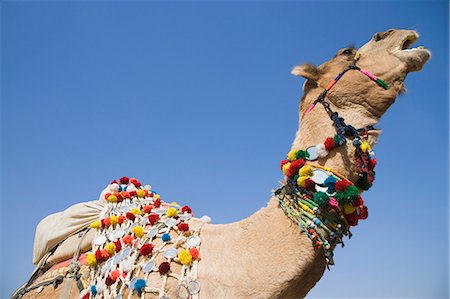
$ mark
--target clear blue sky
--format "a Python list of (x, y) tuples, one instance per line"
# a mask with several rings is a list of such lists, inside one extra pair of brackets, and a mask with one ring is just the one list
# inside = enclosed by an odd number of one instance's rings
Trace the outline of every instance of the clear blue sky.
[(375, 150), (379, 163), (375, 187), (364, 195), (371, 215), (353, 231), (354, 235), (345, 248), (336, 250), (336, 265), (317, 285), (308, 297), (400, 297), (439, 298), (448, 296), (448, 1), (333, 2), (73, 2), (4, 1), (1, 5), (2, 47), (2, 204), (1, 209), (2, 272), (0, 297), (5, 298), (28, 277), (33, 267), (31, 260), (35, 226), (45, 216), (79, 202), (96, 199), (107, 182), (124, 175), (134, 176), (158, 190), (166, 200), (190, 204), (198, 215), (210, 215), (216, 224), (242, 219), (266, 204), (272, 190), (282, 176), (277, 165), (289, 149), (297, 127), (297, 108), (303, 80), (289, 74), (291, 67), (302, 62), (321, 63), (331, 58), (339, 48), (352, 44), (362, 46), (375, 32), (395, 28), (410, 28), (420, 31), (422, 44), (431, 49), (433, 56), (422, 72), (410, 74), (406, 81), (408, 90), (383, 117), (380, 126), (384, 131)]

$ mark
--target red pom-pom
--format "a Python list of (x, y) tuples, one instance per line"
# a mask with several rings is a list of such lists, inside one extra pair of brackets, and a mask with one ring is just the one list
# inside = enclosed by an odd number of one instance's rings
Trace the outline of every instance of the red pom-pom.
[(145, 196), (146, 198), (149, 194), (149, 191), (147, 189), (143, 189)]
[(157, 208), (159, 208), (161, 204), (161, 200), (159, 199), (155, 200), (156, 201), (152, 204)]
[(359, 208), (359, 219), (363, 220), (368, 218), (368, 208), (366, 206), (362, 205)]
[(110, 193), (106, 193), (104, 197), (107, 201), (108, 197), (112, 194)]
[(129, 182), (129, 178), (125, 176), (121, 178), (120, 179), (120, 183), (123, 184), (128, 184)]
[(192, 213), (192, 211), (190, 207), (188, 206), (184, 206), (181, 208), (181, 212), (184, 213), (184, 212), (188, 213)]
[(84, 295), (83, 295), (81, 299), (90, 299), (90, 292), (89, 291)]
[(154, 197), (154, 194), (153, 193), (149, 193), (150, 198), (151, 197)]
[(200, 254), (198, 249), (196, 248), (191, 248), (190, 247), (189, 252), (191, 255), (193, 259), (194, 260), (198, 260), (200, 258)]
[(115, 281), (109, 276), (107, 276), (105, 280), (105, 284), (108, 286), (112, 286), (110, 285), (114, 284)]
[(135, 192), (137, 191), (130, 191), (129, 193), (130, 197), (135, 197), (137, 193)]
[(377, 163), (377, 160), (375, 158), (371, 158), (368, 165), (369, 170), (373, 170), (375, 167)]
[(283, 166), (290, 161), (288, 160), (282, 160), (280, 164), (280, 168), (282, 171)]
[(178, 226), (178, 230), (181, 231), (187, 231), (189, 230), (189, 226), (188, 223), (180, 223)]
[(107, 218), (101, 219), (101, 221), (102, 227), (107, 228), (111, 225), (110, 219), (108, 216)]
[(305, 182), (304, 188), (311, 191), (315, 191), (315, 182), (310, 178), (308, 178)]
[(115, 269), (117, 270), (113, 270), (110, 274), (111, 279), (115, 282), (117, 279), (118, 278), (120, 277), (120, 273), (119, 270)]
[(120, 251), (122, 247), (120, 240), (117, 240), (114, 242), (115, 246), (115, 251), (116, 253)]
[(129, 181), (137, 188), (139, 188), (141, 185), (141, 183), (135, 178), (131, 178)]
[(126, 213), (126, 218), (132, 221), (136, 220), (135, 219), (135, 215), (133, 213), (129, 212)]
[(110, 256), (108, 252), (104, 249), (102, 250), (101, 251), (101, 255), (103, 260), (107, 260)]
[(129, 192), (125, 191), (121, 191), (120, 193), (123, 198), (126, 199), (131, 197)]
[(117, 180), (113, 180), (110, 184), (118, 184)]
[(130, 246), (132, 243), (134, 239), (131, 235), (127, 235), (123, 237), (122, 241), (126, 244)]
[(305, 162), (303, 159), (299, 159), (292, 162), (291, 163), (289, 168), (286, 173), (286, 176), (290, 177), (295, 176), (298, 172), (300, 168), (304, 166)]
[(123, 196), (120, 194), (122, 193), (116, 192), (114, 194), (117, 198), (117, 202), (122, 202), (123, 200)]
[(162, 262), (159, 266), (158, 271), (159, 269), (160, 274), (163, 275), (169, 272), (170, 270), (170, 263), (168, 262)]
[(358, 217), (357, 211), (353, 212), (352, 214), (348, 214), (346, 215), (346, 219), (350, 226), (356, 226), (358, 223), (359, 215)]
[(144, 213), (149, 214), (151, 211), (153, 207), (152, 205), (147, 205), (143, 207), (143, 209)]
[(336, 145), (334, 139), (330, 137), (329, 137), (325, 140), (324, 145), (326, 150), (329, 151), (336, 147)]
[(338, 191), (345, 191), (351, 184), (348, 182), (344, 180), (340, 180), (336, 182), (335, 189)]
[(126, 219), (125, 216), (121, 215), (119, 215), (118, 218), (118, 224), (122, 224), (125, 220)]
[(104, 262), (103, 261), (103, 257), (101, 251), (102, 250), (96, 250), (95, 255), (97, 262), (98, 263)]
[(152, 224), (150, 225), (154, 225), (160, 218), (161, 217), (157, 214), (151, 214), (148, 216), (149, 222)]
[(359, 194), (358, 197), (352, 202), (352, 206), (357, 207), (365, 204), (364, 203), (364, 202), (361, 196)]
[(152, 244), (146, 244), (142, 245), (142, 246), (140, 250), (140, 254), (143, 256), (146, 256), (152, 253), (153, 249), (154, 248)]

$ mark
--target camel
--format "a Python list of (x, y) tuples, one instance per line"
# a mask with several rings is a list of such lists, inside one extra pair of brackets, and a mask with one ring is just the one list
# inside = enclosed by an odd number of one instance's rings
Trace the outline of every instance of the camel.
[[(208, 224), (194, 219), (193, 223), (201, 226), (201, 259), (198, 265), (198, 279), (200, 286), (199, 298), (304, 298), (321, 278), (327, 266), (330, 262), (308, 237), (280, 206), (280, 201), (276, 193), (269, 200), (267, 206), (247, 218), (237, 222), (228, 224)], [(320, 143), (328, 137), (336, 134), (336, 129), (327, 110), (317, 99), (329, 83), (349, 66), (355, 63), (359, 68), (371, 71), (369, 76), (354, 68), (347, 71), (329, 90), (324, 98), (332, 111), (336, 111), (349, 124), (356, 128), (365, 128), (364, 133), (371, 148), (375, 145), (380, 131), (373, 128), (383, 114), (394, 102), (398, 95), (405, 91), (404, 81), (408, 73), (420, 71), (431, 55), (429, 51), (422, 47), (408, 49), (418, 38), (416, 31), (391, 29), (387, 31), (377, 33), (361, 49), (347, 48), (339, 50), (335, 57), (317, 67), (308, 63), (294, 67), (291, 73), (306, 79), (303, 88), (304, 93), (299, 106), (299, 127), (290, 150), (301, 150)], [(354, 159), (355, 147), (350, 141), (329, 151), (328, 155), (319, 155), (316, 165), (344, 177), (351, 183), (355, 183), (359, 178), (356, 163)], [(80, 296), (75, 280), (69, 280), (68, 287), (57, 283), (17, 294), (16, 297), (27, 298), (60, 298), (63, 288), (67, 287), (63, 298), (79, 298)], [(47, 270), (42, 276), (51, 277), (68, 271), (70, 266), (64, 266), (56, 270)], [(123, 298), (156, 298), (155, 295), (130, 293), (126, 289)], [(167, 297), (177, 299), (176, 283), (168, 284)], [(376, 84), (374, 75), (390, 87)], [(87, 270), (88, 266), (82, 264), (81, 268)], [(289, 181), (286, 174), (284, 185)]]

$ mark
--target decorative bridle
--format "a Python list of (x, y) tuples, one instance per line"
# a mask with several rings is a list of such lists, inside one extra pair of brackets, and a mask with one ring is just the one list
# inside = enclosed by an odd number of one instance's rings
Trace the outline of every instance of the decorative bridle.
[[(288, 154), (288, 159), (281, 162), (281, 168), (286, 177), (286, 183), (274, 192), (279, 201), (280, 206), (289, 218), (298, 224), (299, 228), (308, 235), (317, 250), (321, 250), (325, 257), (328, 265), (333, 265), (333, 250), (338, 243), (344, 245), (342, 240), (344, 235), (351, 237), (350, 226), (356, 226), (359, 220), (367, 219), (368, 211), (360, 195), (364, 190), (368, 190), (372, 186), (375, 176), (374, 169), (376, 162), (367, 139), (369, 130), (373, 129), (372, 125), (358, 130), (352, 125), (346, 124), (344, 118), (340, 117), (337, 111), (333, 111), (325, 96), (337, 82), (350, 70), (357, 70), (384, 89), (389, 89), (388, 84), (368, 71), (360, 68), (356, 64), (360, 56), (358, 52), (352, 63), (332, 80), (318, 97), (306, 110), (303, 117), (307, 116), (315, 107), (318, 103), (322, 104), (333, 123), (336, 133), (333, 137), (329, 137), (321, 144), (311, 146), (304, 150), (293, 149)], [(325, 158), (331, 150), (346, 144), (347, 140), (351, 141), (355, 149), (355, 160), (359, 179), (354, 183), (342, 175), (328, 168), (310, 162), (321, 158)]]

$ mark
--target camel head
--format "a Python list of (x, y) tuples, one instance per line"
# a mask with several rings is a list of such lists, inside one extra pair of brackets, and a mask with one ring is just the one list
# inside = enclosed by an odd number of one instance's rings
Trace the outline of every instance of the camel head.
[(419, 39), (416, 31), (391, 29), (387, 31), (377, 33), (364, 45), (359, 50), (350, 47), (339, 50), (334, 58), (316, 67), (310, 64), (304, 64), (296, 67), (292, 70), (292, 74), (301, 76), (307, 79), (304, 86), (304, 96), (300, 108), (301, 113), (314, 101), (317, 94), (334, 78), (346, 68), (357, 58), (356, 65), (361, 68), (367, 70), (384, 81), (389, 85), (389, 89), (385, 90), (357, 70), (348, 71), (330, 91), (327, 96), (328, 101), (344, 114), (356, 114), (361, 119), (370, 119), (370, 124), (375, 124), (381, 116), (404, 90), (404, 80), (409, 72), (420, 71), (431, 55), (424, 47), (408, 48)]

